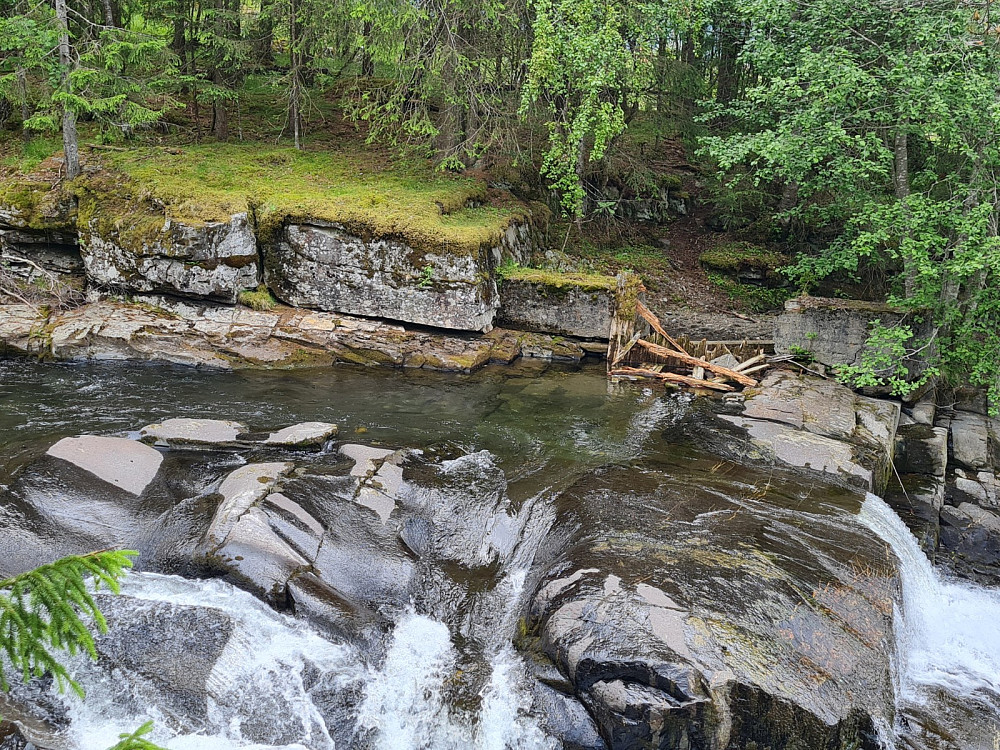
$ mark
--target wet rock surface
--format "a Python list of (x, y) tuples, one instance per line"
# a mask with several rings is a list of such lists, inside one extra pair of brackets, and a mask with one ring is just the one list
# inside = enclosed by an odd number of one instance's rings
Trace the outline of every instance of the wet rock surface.
[[(746, 747), (753, 741), (764, 747), (879, 747), (873, 725), (893, 717), (890, 661), (895, 575), (890, 565), (861, 571), (835, 563), (838, 548), (849, 546), (867, 560), (877, 559), (881, 547), (849, 520), (858, 499), (847, 491), (824, 490), (804, 503), (789, 483), (777, 480), (754, 492), (755, 474), (748, 472), (745, 498), (726, 498), (703, 486), (684, 483), (685, 474), (712, 475), (695, 455), (675, 455), (661, 471), (610, 470), (576, 485), (560, 501), (577, 516), (581, 533), (536, 595), (531, 611), (539, 648), (555, 663), (598, 724), (609, 748)], [(792, 529), (811, 527), (809, 543)]]

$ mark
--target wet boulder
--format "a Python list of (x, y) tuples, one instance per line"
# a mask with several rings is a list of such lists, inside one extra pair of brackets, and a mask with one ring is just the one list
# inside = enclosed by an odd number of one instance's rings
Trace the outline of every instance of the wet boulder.
[(946, 505), (941, 512), (940, 542), (943, 559), (949, 568), (960, 575), (991, 585), (1000, 584), (1000, 514), (965, 501), (956, 507)]
[(336, 435), (338, 431), (338, 425), (322, 422), (307, 422), (294, 425), (269, 434), (263, 442), (267, 445), (294, 448), (300, 448), (321, 446), (328, 440)]
[(69, 462), (110, 484), (134, 495), (140, 495), (156, 476), (163, 458), (159, 452), (141, 443), (123, 438), (92, 436), (83, 436), (75, 438), (64, 438), (49, 449), (47, 455)]
[[(609, 748), (695, 748), (719, 750), (736, 747), (880, 748), (874, 727), (893, 721), (892, 614), (898, 591), (897, 575), (881, 544), (854, 519), (862, 498), (847, 490), (813, 485), (806, 487), (792, 474), (770, 473), (765, 488), (755, 471), (672, 446), (651, 458), (656, 471), (612, 467), (580, 481), (561, 498), (562, 522), (576, 528), (575, 538), (532, 600), (529, 625), (539, 647), (572, 685), (574, 696), (588, 709)], [(728, 483), (746, 481), (747, 495), (735, 498), (713, 491), (714, 476), (722, 472)]]

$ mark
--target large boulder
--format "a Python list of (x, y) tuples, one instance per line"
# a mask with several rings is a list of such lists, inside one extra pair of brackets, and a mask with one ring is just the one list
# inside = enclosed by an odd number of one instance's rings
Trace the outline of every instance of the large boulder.
[[(898, 592), (896, 572), (881, 543), (853, 519), (860, 499), (848, 491), (803, 485), (792, 475), (772, 473), (765, 488), (731, 500), (711, 487), (718, 460), (666, 446), (654, 459), (663, 471), (643, 472), (627, 467), (604, 470), (575, 484), (560, 500), (565, 522), (580, 530), (532, 601), (529, 630), (537, 635), (536, 647), (554, 663), (593, 718), (609, 748), (696, 748), (718, 750), (736, 747), (879, 748), (875, 726), (891, 724), (894, 711), (892, 610)], [(725, 465), (726, 482), (763, 483), (754, 470)]]
[(525, 269), (505, 276), (500, 287), (501, 304), (497, 320), (501, 326), (585, 338), (608, 340), (617, 304), (616, 293), (617, 284), (614, 277), (593, 275), (567, 274)]
[(241, 291), (258, 286), (260, 279), (260, 267), (256, 241), (246, 213), (233, 214), (229, 220), (198, 223), (146, 215), (115, 217), (104, 214), (115, 209), (91, 205), (96, 199), (90, 198), (86, 212), (81, 212), (80, 247), (88, 279), (99, 288), (126, 293), (163, 293), (235, 303)]
[(900, 403), (862, 397), (837, 382), (803, 375), (784, 370), (776, 370), (767, 374), (758, 387), (746, 390), (741, 414), (723, 414), (721, 418), (746, 431), (755, 448), (745, 452), (751, 458), (774, 460), (793, 466), (822, 472), (834, 478), (875, 491), (885, 487), (891, 469), (900, 414)]
[(529, 225), (514, 223), (494, 244), (470, 248), (442, 246), (419, 249), (398, 238), (360, 236), (341, 224), (316, 221), (309, 223), (291, 223), (282, 228), (275, 243), (266, 250), (266, 282), (278, 297), (291, 305), (461, 330), (490, 330), (500, 301), (493, 272), (503, 259), (524, 262), (532, 253)]

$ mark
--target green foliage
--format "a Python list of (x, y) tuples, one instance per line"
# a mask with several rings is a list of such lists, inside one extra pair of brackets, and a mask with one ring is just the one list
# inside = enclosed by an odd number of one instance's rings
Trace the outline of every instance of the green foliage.
[(782, 308), (785, 302), (793, 295), (792, 291), (786, 288), (761, 286), (753, 284), (742, 283), (725, 274), (716, 272), (709, 272), (708, 277), (710, 282), (722, 290), (733, 301), (742, 303), (750, 310), (754, 312), (768, 312)]
[(777, 272), (788, 263), (788, 258), (773, 250), (746, 242), (726, 242), (704, 251), (699, 257), (699, 262), (705, 267), (719, 271), (733, 273), (746, 269), (752, 269), (773, 274)]
[(153, 731), (153, 721), (148, 721), (131, 734), (120, 734), (120, 741), (108, 750), (164, 750), (144, 737)]
[(549, 147), (540, 170), (562, 197), (562, 207), (567, 216), (582, 217), (585, 208), (584, 173), (589, 162), (603, 157), (614, 140), (623, 133), (631, 110), (637, 109), (640, 92), (650, 81), (649, 48), (643, 48), (642, 31), (644, 4), (619, 0), (533, 0), (535, 18), (533, 26), (534, 39), (520, 111), (525, 115), (535, 103), (541, 103), (548, 115)]
[(926, 367), (915, 377), (908, 366), (919, 351), (928, 347), (931, 342), (923, 342), (918, 346), (914, 339), (915, 334), (909, 326), (903, 325), (887, 326), (875, 319), (871, 324), (870, 336), (857, 364), (839, 368), (837, 374), (841, 381), (855, 388), (870, 387), (888, 388), (892, 395), (904, 397), (940, 373), (934, 366)]
[(431, 287), (433, 283), (433, 278), (434, 270), (433, 266), (428, 264), (421, 269), (420, 276), (417, 284), (418, 288), (425, 289)]
[(269, 289), (261, 283), (256, 290), (245, 290), (239, 293), (238, 298), (238, 302), (243, 305), (257, 311), (270, 311), (277, 305), (277, 301)]
[[(0, 647), (6, 656), (10, 666), (24, 681), (51, 672), (61, 690), (69, 688), (83, 698), (83, 691), (59, 661), (55, 652), (85, 653), (96, 660), (97, 654), (87, 620), (100, 632), (106, 632), (108, 625), (93, 599), (93, 593), (103, 586), (115, 593), (119, 591), (119, 580), (131, 565), (136, 552), (112, 550), (84, 555), (70, 556), (28, 572), (0, 582)], [(4, 662), (0, 661), (0, 689), (9, 689), (8, 674), (4, 672)], [(93, 586), (88, 585), (88, 576)]]

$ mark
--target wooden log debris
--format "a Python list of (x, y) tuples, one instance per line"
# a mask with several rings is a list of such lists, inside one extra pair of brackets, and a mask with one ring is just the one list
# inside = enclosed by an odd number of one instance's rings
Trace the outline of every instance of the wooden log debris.
[(674, 358), (692, 366), (700, 366), (709, 371), (735, 381), (746, 386), (757, 386), (759, 382), (743, 374), (717, 364), (669, 349), (640, 339), (636, 344), (658, 356)]
[(643, 368), (623, 367), (611, 371), (611, 376), (628, 377), (638, 377), (661, 380), (685, 385), (696, 388), (703, 388), (727, 392), (735, 391), (734, 387), (730, 385), (711, 381), (700, 380), (669, 372), (656, 372)]

